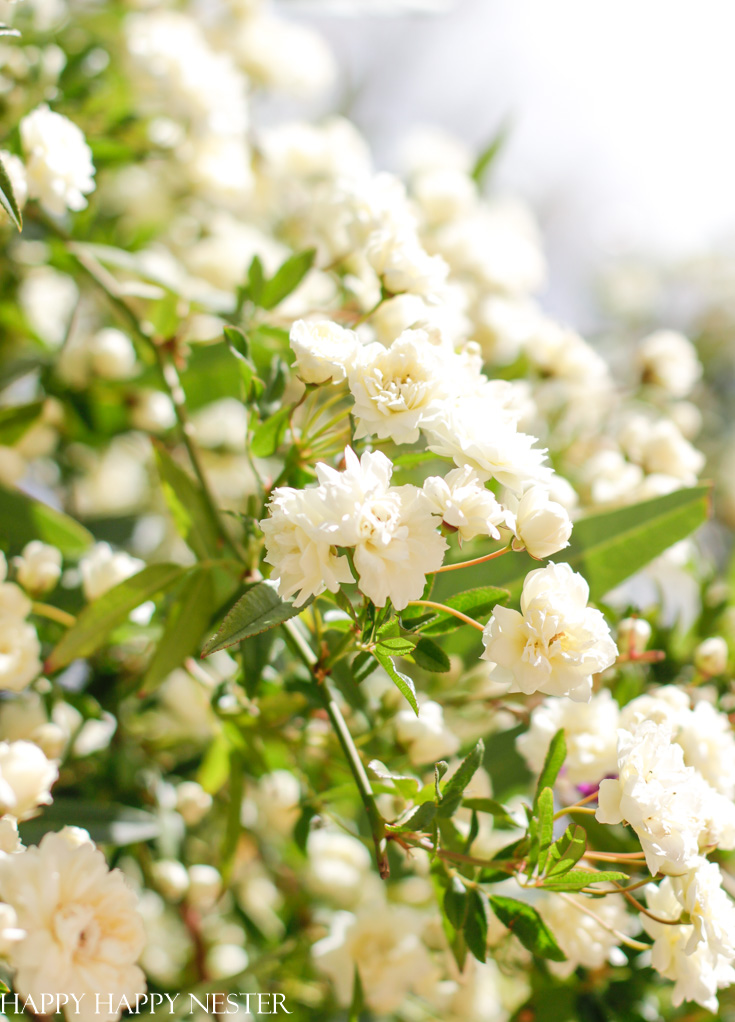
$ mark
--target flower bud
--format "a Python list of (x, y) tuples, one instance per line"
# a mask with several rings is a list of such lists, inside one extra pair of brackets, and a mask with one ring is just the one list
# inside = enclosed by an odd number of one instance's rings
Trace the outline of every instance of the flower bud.
[(145, 388), (136, 393), (131, 413), (131, 423), (134, 428), (146, 432), (159, 433), (170, 429), (176, 421), (173, 405), (169, 397), (161, 391)]
[(651, 625), (645, 619), (632, 617), (622, 619), (618, 626), (618, 646), (621, 655), (633, 657), (643, 654), (651, 637), (652, 631)]
[(548, 491), (535, 485), (525, 493), (521, 499), (516, 514), (516, 536), (532, 557), (539, 559), (545, 558), (567, 546), (572, 529), (572, 524), (566, 509), (556, 502), (549, 499)]
[(152, 877), (154, 884), (159, 891), (167, 900), (175, 902), (181, 900), (188, 890), (190, 885), (189, 874), (184, 865), (176, 860), (159, 860), (152, 865)]
[(56, 585), (61, 574), (62, 555), (58, 549), (41, 541), (35, 540), (28, 543), (24, 548), (21, 555), (15, 559), (18, 581), (23, 588), (33, 595), (40, 595), (53, 589)]
[(212, 798), (196, 781), (185, 781), (176, 788), (176, 808), (188, 826), (194, 826), (202, 820), (212, 806)]
[(189, 888), (188, 899), (191, 905), (200, 909), (207, 909), (212, 907), (221, 893), (222, 887), (222, 880), (220, 874), (214, 867), (204, 864), (196, 864), (188, 868)]
[(136, 367), (136, 352), (131, 340), (122, 332), (114, 328), (107, 328), (98, 332), (89, 342), (89, 352), (91, 367), (96, 375), (108, 380), (121, 380), (126, 379), (134, 375)]
[(32, 735), (33, 742), (41, 749), (48, 759), (61, 759), (67, 744), (68, 734), (59, 726), (52, 722), (45, 722), (35, 729)]
[(726, 671), (728, 659), (728, 647), (725, 639), (719, 636), (714, 636), (705, 640), (697, 646), (694, 652), (694, 663), (698, 670), (704, 675), (709, 677), (719, 675)]

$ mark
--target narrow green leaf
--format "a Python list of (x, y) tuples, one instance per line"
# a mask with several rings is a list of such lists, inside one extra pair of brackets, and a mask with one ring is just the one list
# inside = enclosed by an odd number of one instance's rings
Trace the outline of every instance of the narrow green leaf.
[(298, 848), (305, 854), (309, 835), (311, 831), (311, 823), (314, 817), (318, 815), (316, 810), (310, 805), (303, 805), (299, 818), (295, 824), (293, 834), (294, 840)]
[(462, 800), (462, 806), (475, 812), (484, 812), (493, 816), (495, 821), (495, 826), (501, 829), (517, 829), (518, 823), (513, 817), (509, 809), (493, 799), (487, 798), (471, 798)]
[(272, 583), (263, 581), (250, 588), (237, 602), (226, 615), (215, 635), (205, 645), (202, 652), (202, 657), (229, 647), (250, 637), (275, 627), (300, 614), (305, 606), (297, 607), (281, 599)]
[(391, 657), (381, 653), (376, 649), (374, 653), (375, 657), (399, 690), (402, 693), (417, 716), (419, 716), (419, 709), (417, 701), (414, 683), (409, 677), (403, 674), (396, 669)]
[(0, 445), (11, 446), (17, 442), (42, 413), (44, 401), (36, 401), (25, 405), (7, 407), (0, 410)]
[(131, 612), (143, 603), (172, 588), (182, 577), (188, 569), (176, 564), (161, 563), (147, 566), (135, 575), (120, 583), (86, 606), (72, 626), (53, 650), (46, 663), (45, 670), (50, 673), (66, 666), (76, 659), (90, 656), (104, 645), (111, 632), (126, 620)]
[(481, 188), (485, 182), (486, 178), (498, 155), (505, 145), (510, 131), (510, 126), (508, 122), (504, 122), (488, 144), (478, 157), (472, 171), (472, 178)]
[(249, 299), (256, 305), (260, 305), (263, 290), (265, 282), (265, 276), (262, 263), (258, 255), (254, 255), (249, 267), (247, 291)]
[(408, 817), (404, 819), (393, 829), (403, 832), (422, 832), (427, 831), (436, 818), (437, 808), (436, 803), (432, 801), (428, 801), (422, 803), (414, 809)]
[(87, 529), (71, 517), (16, 490), (10, 490), (0, 487), (0, 532), (14, 548), (22, 548), (28, 542), (34, 539), (39, 539), (60, 549), (66, 556), (78, 556), (85, 552), (94, 542), (94, 537)]
[(551, 788), (545, 787), (541, 792), (538, 798), (538, 840), (539, 844), (538, 861), (539, 874), (543, 874), (553, 837), (553, 825), (554, 805), (553, 792)]
[(224, 326), (223, 331), (224, 337), (230, 348), (235, 350), (237, 353), (245, 358), (249, 358), (249, 348), (247, 339), (245, 333), (237, 327), (229, 326)]
[(348, 1022), (359, 1022), (360, 1018), (365, 1006), (364, 995), (361, 978), (357, 964), (355, 964), (353, 982), (353, 992), (348, 1017)]
[(489, 906), (487, 896), (484, 892), (476, 888), (468, 889), (466, 918), (464, 928), (464, 934), (468, 949), (478, 961), (485, 963), (487, 955), (487, 943), (489, 912)]
[(143, 679), (142, 687), (145, 692), (152, 690), (188, 657), (198, 651), (200, 643), (212, 616), (213, 586), (211, 571), (206, 568), (196, 568), (183, 579), (176, 594), (176, 598), (166, 620), (163, 632)]
[(242, 828), (241, 821), (241, 807), (244, 789), (244, 779), (245, 769), (244, 758), (240, 749), (230, 748), (230, 761), (227, 810), (224, 839), (223, 837), (219, 866), (224, 882), (228, 883), (233, 867), (238, 843)]
[(627, 881), (629, 877), (623, 873), (615, 871), (590, 871), (573, 869), (560, 876), (550, 876), (544, 879), (543, 889), (555, 891), (578, 891), (594, 883)]
[(257, 426), (250, 442), (250, 451), (253, 456), (263, 458), (272, 456), (280, 445), (286, 432), (292, 410), (292, 406), (285, 406)]
[(545, 872), (547, 877), (560, 876), (568, 872), (585, 853), (587, 845), (587, 834), (583, 827), (572, 824), (566, 828), (564, 833), (550, 848)]
[(265, 282), (258, 303), (263, 309), (270, 310), (275, 307), (296, 289), (313, 265), (316, 253), (315, 249), (310, 249), (292, 256), (284, 262), (271, 279)]
[[(710, 487), (703, 485), (678, 491), (637, 504), (586, 516), (575, 523), (570, 546), (554, 555), (554, 562), (566, 562), (586, 579), (590, 587), (590, 600), (598, 600), (673, 545), (688, 536), (708, 519), (710, 507)], [(515, 601), (519, 597), (525, 577), (529, 571), (539, 567), (539, 563), (523, 552), (482, 564), (483, 579), (489, 579), (494, 585), (506, 587)]]
[(165, 500), (178, 532), (198, 558), (203, 560), (218, 556), (220, 552), (219, 531), (200, 486), (186, 471), (177, 464), (160, 443), (154, 442), (155, 458)]
[[(492, 586), (483, 586), (457, 594), (445, 600), (446, 605), (476, 620), (480, 620), (490, 615), (494, 607), (507, 601), (509, 594), (507, 590)], [(424, 635), (435, 635), (450, 631), (463, 626), (462, 621), (452, 615), (440, 612), (436, 617), (421, 629)]]
[(425, 670), (437, 673), (445, 673), (449, 671), (451, 666), (449, 658), (446, 654), (437, 644), (426, 638), (421, 638), (412, 653), (413, 658), (417, 665)]
[(216, 794), (226, 783), (229, 773), (229, 763), (230, 745), (226, 733), (222, 732), (211, 742), (205, 754), (197, 774), (197, 782), (211, 795)]
[(519, 940), (528, 950), (541, 957), (560, 962), (565, 961), (566, 957), (538, 912), (528, 904), (509, 897), (489, 895), (489, 903), (495, 915)]
[(364, 680), (378, 668), (378, 662), (369, 652), (360, 652), (352, 661), (351, 668), (353, 679), (356, 684), (360, 684)]
[(100, 844), (110, 844), (118, 847), (155, 839), (160, 836), (161, 826), (159, 818), (141, 809), (97, 801), (86, 801), (75, 798), (55, 797), (53, 803), (45, 808), (41, 815), (20, 824), (20, 835), (26, 845), (37, 844), (45, 833), (59, 830), (68, 825), (81, 827), (88, 831), (93, 841)]
[(563, 729), (559, 729), (554, 736), (550, 744), (539, 779), (534, 800), (534, 813), (538, 812), (539, 798), (544, 789), (553, 787), (566, 757), (566, 743)]
[(443, 905), (445, 913), (455, 930), (460, 931), (464, 929), (468, 903), (468, 894), (467, 890), (459, 877), (455, 875), (451, 879), (450, 883), (446, 890)]
[(381, 638), (376, 648), (379, 653), (386, 655), (394, 655), (403, 656), (412, 652), (416, 644), (414, 640), (403, 637), (397, 636), (392, 637)]
[[(23, 226), (22, 215), (15, 198), (10, 178), (4, 165), (0, 159), (0, 204), (18, 231), (21, 231)], [(17, 34), (12, 29), (2, 34)]]
[(441, 801), (442, 795), (440, 784), (441, 781), (448, 771), (448, 765), (445, 761), (441, 760), (435, 763), (434, 772), (434, 785), (435, 795), (437, 803)]
[(477, 883), (489, 883), (491, 884), (503, 882), (509, 879), (512, 874), (510, 870), (509, 870), (487, 868), (482, 870), (477, 879)]
[(462, 762), (450, 779), (444, 785), (438, 812), (441, 817), (448, 817), (452, 816), (461, 803), (464, 791), (482, 762), (484, 751), (484, 743), (480, 739), (475, 747)]

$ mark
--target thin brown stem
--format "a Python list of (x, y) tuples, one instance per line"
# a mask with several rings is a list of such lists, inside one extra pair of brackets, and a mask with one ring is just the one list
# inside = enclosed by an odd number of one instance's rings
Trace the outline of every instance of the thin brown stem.
[(484, 626), (478, 622), (459, 611), (446, 605), (431, 601), (419, 600), (417, 601), (411, 601), (407, 606), (424, 606), (447, 613), (470, 625), (481, 632), (484, 632)]
[(511, 550), (511, 546), (506, 546), (499, 550), (483, 556), (462, 562), (455, 563), (444, 565), (430, 574), (437, 574), (469, 567), (493, 560), (505, 554)]

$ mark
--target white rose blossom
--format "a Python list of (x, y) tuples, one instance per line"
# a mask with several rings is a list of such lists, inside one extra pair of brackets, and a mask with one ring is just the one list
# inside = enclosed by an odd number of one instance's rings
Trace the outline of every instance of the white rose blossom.
[(702, 370), (695, 347), (683, 334), (670, 330), (659, 330), (649, 335), (639, 343), (636, 353), (636, 360), (643, 382), (655, 384), (673, 398), (682, 398), (688, 395), (701, 376)]
[(400, 744), (406, 747), (410, 761), (416, 766), (452, 757), (460, 748), (460, 740), (445, 724), (442, 705), (432, 700), (424, 699), (420, 701), (418, 717), (411, 708), (397, 712), (394, 722), (396, 738)]
[(489, 490), (471, 467), (466, 466), (449, 472), (445, 477), (433, 476), (424, 481), (423, 490), (431, 504), (433, 512), (440, 515), (444, 524), (457, 530), (460, 540), (468, 541), (482, 535), (498, 540), (500, 536), (499, 527), (512, 527), (513, 515), (500, 505), (493, 493)]
[(24, 547), (21, 555), (15, 561), (18, 581), (23, 588), (34, 595), (48, 592), (54, 588), (61, 575), (62, 557), (61, 551), (50, 545), (34, 539)]
[(67, 118), (50, 110), (44, 103), (20, 121), (21, 144), (26, 158), (26, 169), (29, 198), (36, 198), (49, 213), (58, 217), (68, 210), (77, 211), (87, 207), (86, 194), (94, 190), (94, 169), (90, 149), (81, 130)]
[(112, 1022), (119, 1017), (120, 1011), (95, 1010), (95, 993), (110, 995), (115, 1006), (125, 997), (131, 1004), (146, 988), (144, 975), (135, 963), (144, 948), (145, 934), (135, 895), (118, 869), (110, 871), (102, 853), (93, 846), (85, 832), (74, 833), (75, 827), (45, 835), (38, 846), (30, 847), (15, 855), (0, 857), (0, 898), (15, 910), (19, 926), (26, 936), (11, 947), (10, 960), (15, 990), (23, 997), (32, 997), (40, 1004), (42, 994), (75, 994), (80, 1000), (79, 1014), (69, 1014), (79, 1022)]
[(22, 740), (13, 742), (0, 742), (0, 814), (8, 814), (18, 819), (26, 819), (39, 805), (46, 805), (52, 802), (50, 790), (58, 777), (58, 771), (55, 763), (48, 759), (36, 744)]
[[(639, 928), (638, 920), (627, 910), (625, 900), (618, 895), (592, 900), (585, 895), (571, 894), (562, 899), (557, 896), (546, 894), (537, 905), (538, 911), (553, 933), (561, 949), (567, 957), (567, 962), (551, 963), (550, 968), (559, 976), (569, 976), (579, 966), (589, 969), (599, 969), (607, 963), (621, 964), (626, 960), (619, 947), (620, 940), (637, 932)], [(584, 910), (589, 908), (602, 922), (597, 921)]]
[(703, 851), (716, 846), (726, 848), (735, 846), (735, 805), (707, 784), (693, 768), (685, 765), (682, 747), (672, 741), (670, 725), (645, 719), (632, 731), (618, 729), (618, 779), (604, 779), (600, 785), (596, 819), (605, 824), (628, 823), (637, 834), (651, 874), (681, 875), (694, 867)]
[(572, 528), (572, 523), (568, 513), (562, 505), (550, 499), (549, 491), (540, 486), (532, 486), (523, 494), (515, 509), (511, 503), (511, 509), (515, 510), (515, 533), (518, 545), (524, 547), (533, 558), (544, 559), (568, 546)]
[(484, 652), (481, 657), (491, 662), (493, 678), (510, 684), (509, 691), (529, 694), (537, 691), (552, 695), (566, 695), (576, 701), (588, 701), (591, 695), (592, 676), (615, 663), (617, 649), (601, 612), (588, 607), (589, 588), (585, 580), (565, 563), (552, 564), (531, 572), (526, 577), (521, 598), (521, 613), (498, 605), (483, 632)]
[(303, 382), (311, 384), (320, 384), (328, 381), (341, 382), (356, 365), (361, 347), (359, 339), (355, 333), (329, 321), (311, 321), (299, 320), (293, 324), (290, 333), (290, 345), (296, 357), (297, 370)]
[(87, 600), (96, 599), (112, 588), (138, 572), (144, 567), (144, 562), (122, 551), (114, 552), (108, 543), (100, 542), (87, 554), (79, 562), (84, 594)]

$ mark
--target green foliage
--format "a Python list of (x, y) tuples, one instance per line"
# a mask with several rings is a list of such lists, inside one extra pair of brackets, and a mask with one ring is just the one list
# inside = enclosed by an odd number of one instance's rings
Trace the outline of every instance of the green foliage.
[(380, 651), (382, 647), (378, 646), (374, 652), (375, 658), (382, 667), (399, 690), (406, 699), (416, 715), (419, 716), (419, 709), (417, 700), (415, 687), (412, 679), (397, 670), (391, 656)]
[(211, 620), (214, 597), (214, 589), (211, 570), (205, 567), (195, 569), (185, 576), (173, 594), (174, 598), (171, 609), (165, 621), (163, 631), (142, 681), (142, 688), (149, 693), (189, 656), (197, 652), (204, 634)]
[(207, 656), (220, 650), (225, 649), (286, 622), (303, 611), (304, 606), (298, 608), (279, 597), (273, 584), (267, 581), (258, 583), (248, 590), (236, 603), (227, 614), (216, 632), (203, 647), (202, 656)]
[(538, 811), (541, 794), (547, 789), (552, 789), (566, 757), (566, 742), (563, 729), (559, 729), (554, 736), (549, 746), (538, 782), (534, 802), (534, 812)]
[(25, 495), (19, 491), (0, 487), (0, 532), (12, 547), (19, 550), (30, 541), (36, 539), (57, 547), (67, 556), (74, 557), (82, 554), (93, 544), (93, 537), (87, 529), (74, 519), (60, 511)]
[(484, 753), (484, 743), (480, 739), (472, 750), (461, 763), (450, 779), (443, 785), (438, 811), (439, 815), (443, 817), (449, 817), (453, 815), (461, 803), (464, 791), (481, 764)]
[(120, 583), (86, 606), (72, 626), (53, 650), (46, 663), (45, 670), (51, 672), (58, 670), (80, 657), (89, 657), (104, 646), (113, 630), (127, 620), (129, 614), (143, 603), (172, 588), (187, 572), (181, 565), (161, 563), (147, 566), (130, 578)]
[(217, 526), (200, 487), (186, 471), (180, 467), (160, 444), (156, 444), (154, 448), (157, 466), (165, 499), (177, 530), (199, 559), (205, 559), (218, 556), (221, 545)]
[[(17, 229), (20, 232), (23, 226), (22, 215), (17, 203), (9, 176), (3, 163), (0, 160), (0, 205)], [(4, 36), (20, 34), (4, 25), (0, 27), (0, 35)]]
[(558, 945), (553, 935), (535, 909), (530, 905), (509, 897), (489, 895), (489, 904), (497, 918), (510, 930), (527, 949), (537, 956), (558, 962), (565, 961), (566, 957)]
[(7, 446), (12, 445), (19, 440), (39, 417), (43, 409), (43, 401), (36, 401), (29, 404), (0, 409), (0, 445)]

